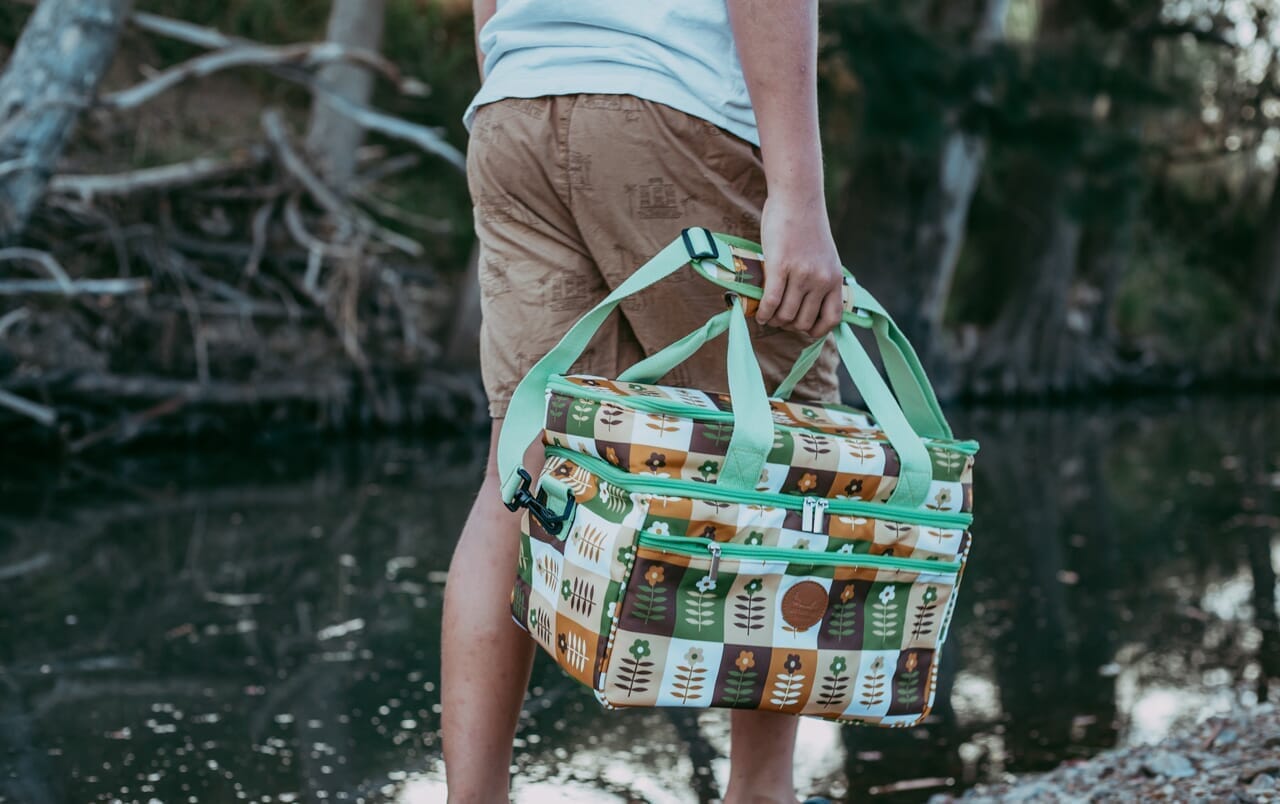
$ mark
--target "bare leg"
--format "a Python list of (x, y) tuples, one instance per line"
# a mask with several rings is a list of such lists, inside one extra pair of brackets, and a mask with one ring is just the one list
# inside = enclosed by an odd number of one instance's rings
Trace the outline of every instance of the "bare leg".
[(508, 801), (513, 739), (532, 664), (534, 642), (511, 619), (509, 597), (518, 556), (519, 516), (506, 510), (500, 500), (495, 451), (502, 420), (495, 419), (485, 477), (453, 555), (446, 584), (442, 628), (442, 730), (449, 803), (462, 804)]
[(734, 711), (731, 715), (730, 774), (723, 804), (791, 804), (795, 803), (793, 759), (798, 722), (798, 718), (792, 715), (761, 711)]

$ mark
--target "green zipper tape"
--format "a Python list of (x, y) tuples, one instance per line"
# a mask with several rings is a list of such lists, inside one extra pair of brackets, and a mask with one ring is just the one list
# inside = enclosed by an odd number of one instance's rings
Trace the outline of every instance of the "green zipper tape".
[[(734, 423), (734, 412), (698, 407), (673, 400), (644, 396), (626, 396), (595, 390), (588, 386), (578, 385), (558, 375), (549, 380), (547, 386), (550, 390), (576, 397), (602, 402), (609, 402), (647, 412), (668, 414), (700, 421)], [(922, 438), (924, 442), (940, 448), (968, 455), (975, 455), (979, 450), (979, 443), (971, 440), (959, 441)], [(810, 433), (814, 432), (804, 427), (775, 423), (774, 428)]]
[(850, 554), (749, 545), (714, 541), (699, 537), (661, 536), (643, 531), (639, 536), (639, 545), (692, 557), (708, 557), (712, 546), (718, 546), (721, 557), (742, 560), (767, 561), (783, 561), (796, 565), (851, 566), (889, 569), (921, 573), (954, 574), (961, 570), (961, 563), (868, 554)]
[[(760, 492), (747, 492), (719, 487), (717, 484), (643, 476), (624, 471), (597, 457), (558, 446), (547, 446), (545, 454), (570, 460), (615, 485), (627, 490), (670, 496), (727, 501), (750, 505), (754, 504), (802, 511), (806, 497), (787, 494)], [(966, 528), (972, 523), (973, 515), (959, 512), (933, 512), (862, 501), (826, 498), (828, 502), (827, 515), (854, 515), (909, 524), (930, 525), (948, 528)]]

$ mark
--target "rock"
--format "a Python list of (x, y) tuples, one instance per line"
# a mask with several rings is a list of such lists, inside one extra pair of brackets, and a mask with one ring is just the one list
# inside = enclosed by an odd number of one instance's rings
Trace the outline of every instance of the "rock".
[(1275, 777), (1265, 773), (1256, 776), (1248, 787), (1248, 791), (1253, 794), (1272, 791), (1276, 791), (1278, 786), (1280, 786)]
[(1142, 764), (1143, 770), (1154, 775), (1175, 779), (1187, 778), (1196, 775), (1196, 770), (1192, 763), (1183, 755), (1167, 751), (1158, 751), (1147, 757)]

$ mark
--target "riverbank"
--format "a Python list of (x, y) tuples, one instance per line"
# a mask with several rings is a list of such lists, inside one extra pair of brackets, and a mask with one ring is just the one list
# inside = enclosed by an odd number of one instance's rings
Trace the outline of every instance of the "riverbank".
[(1280, 802), (1280, 707), (1268, 704), (1227, 716), (1211, 717), (1192, 729), (1152, 745), (1141, 745), (1111, 750), (1084, 761), (1065, 763), (1054, 771), (1001, 784), (979, 785), (960, 796), (940, 795), (932, 797), (929, 804), (1007, 802), (1135, 802), (1161, 801), (1238, 802), (1245, 804)]

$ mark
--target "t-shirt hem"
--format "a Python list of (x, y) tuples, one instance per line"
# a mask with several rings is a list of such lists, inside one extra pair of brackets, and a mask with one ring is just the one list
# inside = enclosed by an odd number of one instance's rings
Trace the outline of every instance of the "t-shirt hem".
[(470, 132), (477, 108), (508, 98), (527, 98), (584, 94), (628, 95), (665, 105), (713, 124), (759, 147), (758, 127), (715, 113), (713, 109), (690, 93), (660, 82), (646, 81), (640, 86), (622, 86), (613, 78), (601, 81), (580, 80), (570, 85), (541, 79), (528, 81), (494, 80), (488, 79), (469, 105), (463, 117), (464, 125)]

